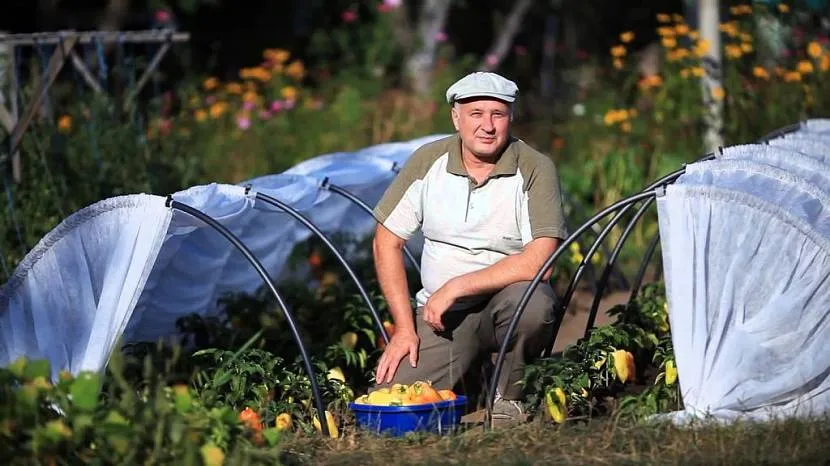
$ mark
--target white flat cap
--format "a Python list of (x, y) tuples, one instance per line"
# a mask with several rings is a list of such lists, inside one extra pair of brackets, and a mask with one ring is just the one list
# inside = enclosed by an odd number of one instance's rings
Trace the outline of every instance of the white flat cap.
[(451, 104), (459, 100), (474, 97), (493, 97), (511, 103), (515, 101), (518, 94), (518, 87), (514, 82), (494, 73), (488, 72), (474, 72), (464, 77), (457, 81), (449, 87), (446, 94), (447, 102)]

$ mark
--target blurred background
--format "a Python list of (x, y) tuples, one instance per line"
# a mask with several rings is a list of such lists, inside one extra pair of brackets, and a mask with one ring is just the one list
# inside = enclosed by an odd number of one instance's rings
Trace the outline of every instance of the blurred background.
[[(277, 173), (316, 155), (453, 131), (444, 97), (447, 86), (470, 71), (490, 69), (516, 81), (521, 88), (514, 132), (557, 161), (572, 225), (719, 145), (750, 143), (772, 131), (805, 118), (827, 116), (830, 103), (829, 13), (827, 0), (735, 2), (722, 1), (404, 0), (179, 0), (159, 1), (5, 0), (0, 8), (0, 149), (3, 189), (0, 213), (0, 268), (5, 280), (30, 247), (69, 214), (98, 200), (125, 193), (146, 192), (164, 195), (193, 185), (214, 182), (236, 183), (262, 174)], [(637, 257), (657, 229), (654, 218), (639, 224), (622, 259)]]

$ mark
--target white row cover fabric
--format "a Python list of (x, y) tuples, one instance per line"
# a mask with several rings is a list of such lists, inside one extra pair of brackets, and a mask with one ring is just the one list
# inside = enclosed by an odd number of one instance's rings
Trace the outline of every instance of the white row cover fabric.
[(830, 277), (830, 168), (819, 148), (830, 136), (818, 133), (814, 124), (810, 146), (779, 144), (775, 141), (803, 141), (797, 138), (777, 138), (768, 145), (748, 145), (725, 148), (715, 160), (694, 163), (656, 200), (672, 336), (684, 410), (655, 417), (681, 423), (704, 419), (728, 422), (737, 419), (767, 420), (778, 417), (822, 415), (830, 411)]
[(55, 378), (61, 368), (76, 372), (83, 370), (98, 370), (103, 367), (117, 339), (125, 328), (161, 248), (172, 216), (163, 197), (138, 194), (106, 199), (75, 212), (41, 239), (18, 266), (12, 277), (0, 290), (0, 363), (4, 366), (21, 356), (49, 359), (53, 374)]
[[(21, 355), (49, 359), (55, 378), (59, 371), (103, 370), (116, 342), (130, 343), (176, 336), (175, 320), (193, 313), (202, 316), (216, 315), (218, 299), (227, 292), (252, 292), (263, 286), (263, 280), (247, 260), (225, 237), (193, 216), (166, 206), (164, 197), (139, 194), (108, 199), (76, 212), (43, 238), (18, 267), (12, 279), (0, 288), (0, 365), (6, 365)], [(312, 232), (282, 210), (255, 200), (258, 191), (294, 207), (328, 235), (339, 232), (361, 237), (371, 233), (376, 220), (349, 200), (324, 188), (324, 180), (350, 191), (373, 207), (403, 164), (416, 148), (445, 135), (433, 135), (404, 142), (381, 144), (356, 151), (324, 155), (301, 163), (284, 173), (261, 177), (236, 185), (214, 184), (195, 186), (172, 195), (172, 199), (206, 213), (238, 237), (277, 281), (287, 276), (286, 259), (297, 244), (308, 239)], [(419, 243), (409, 245), (417, 256)]]

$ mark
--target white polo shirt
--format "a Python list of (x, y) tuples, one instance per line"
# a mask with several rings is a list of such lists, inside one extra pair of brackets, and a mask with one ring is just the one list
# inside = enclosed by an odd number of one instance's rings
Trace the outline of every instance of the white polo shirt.
[[(538, 237), (567, 238), (558, 172), (552, 160), (518, 139), (512, 138), (490, 174), (480, 185), (469, 175), (462, 161), (460, 139), (457, 134), (425, 145), (412, 153), (373, 211), (381, 223), (396, 235), (406, 240), (420, 229), (425, 237), (421, 261), (421, 280), (423, 287), (416, 295), (417, 306), (423, 306), (431, 294), (452, 278), (488, 267), (506, 256), (519, 253), (526, 244)], [(484, 297), (469, 297), (456, 302), (452, 309), (469, 307), (481, 301)]]

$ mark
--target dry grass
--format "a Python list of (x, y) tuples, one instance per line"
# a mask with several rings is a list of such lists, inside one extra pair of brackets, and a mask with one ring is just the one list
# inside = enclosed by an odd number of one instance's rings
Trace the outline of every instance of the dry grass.
[(488, 466), (530, 464), (703, 464), (707, 465), (768, 464), (828, 464), (830, 460), (830, 424), (827, 419), (811, 421), (788, 421), (760, 424), (741, 424), (684, 429), (664, 424), (655, 425), (618, 424), (610, 420), (595, 420), (561, 426), (530, 424), (484, 432), (480, 427), (441, 438), (431, 435), (414, 436), (400, 439), (377, 438), (369, 434), (347, 431), (339, 440), (299, 437), (286, 439), (281, 460), (285, 464), (330, 464), (393, 465), (424, 464), (483, 464)]

